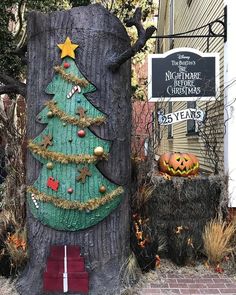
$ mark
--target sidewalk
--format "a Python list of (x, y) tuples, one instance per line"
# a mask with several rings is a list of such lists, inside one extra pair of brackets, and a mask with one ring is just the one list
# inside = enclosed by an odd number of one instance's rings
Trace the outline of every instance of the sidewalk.
[(197, 276), (197, 275), (176, 274), (170, 273), (172, 274), (160, 274), (159, 278), (157, 283), (148, 283), (145, 288), (142, 288), (140, 294), (146, 295), (169, 294), (183, 294), (187, 295), (194, 294), (219, 294), (236, 295), (236, 277), (230, 277), (226, 275), (222, 274), (216, 274), (212, 273)]

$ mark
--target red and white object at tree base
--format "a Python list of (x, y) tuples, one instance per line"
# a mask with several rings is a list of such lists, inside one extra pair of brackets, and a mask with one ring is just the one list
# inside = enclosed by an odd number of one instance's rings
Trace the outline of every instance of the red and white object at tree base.
[(47, 262), (46, 269), (43, 275), (43, 286), (44, 292), (51, 292), (76, 293), (80, 292), (84, 294), (87, 294), (89, 290), (89, 285), (88, 274), (85, 270), (84, 258), (80, 256), (80, 248), (77, 246), (69, 246), (65, 245), (63, 246), (52, 246)]

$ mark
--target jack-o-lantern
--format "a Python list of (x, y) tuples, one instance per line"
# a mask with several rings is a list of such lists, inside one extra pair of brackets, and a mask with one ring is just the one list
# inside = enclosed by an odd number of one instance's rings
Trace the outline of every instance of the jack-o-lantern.
[(176, 153), (172, 152), (174, 153), (165, 153), (160, 156), (159, 161), (159, 168), (161, 172), (166, 173), (172, 176), (181, 176), (185, 177), (191, 175), (195, 175), (198, 173), (199, 167), (199, 162), (196, 156), (192, 154), (188, 153)]

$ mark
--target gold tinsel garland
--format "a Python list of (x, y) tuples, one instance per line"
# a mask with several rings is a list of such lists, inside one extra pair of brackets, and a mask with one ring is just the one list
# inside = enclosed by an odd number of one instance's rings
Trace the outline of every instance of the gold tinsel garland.
[(35, 154), (36, 154), (46, 159), (49, 159), (63, 164), (74, 163), (78, 164), (83, 163), (93, 163), (99, 160), (103, 159), (107, 160), (108, 156), (109, 155), (105, 153), (101, 156), (90, 155), (86, 154), (78, 155), (66, 155), (62, 153), (47, 150), (47, 149), (42, 147), (39, 145), (34, 143), (30, 140), (28, 144), (28, 148)]
[(119, 187), (111, 192), (105, 195), (100, 198), (94, 198), (83, 203), (79, 201), (72, 201), (63, 199), (50, 195), (48, 195), (44, 193), (42, 193), (32, 186), (27, 187), (27, 192), (33, 194), (35, 199), (43, 202), (47, 202), (51, 203), (57, 207), (64, 209), (75, 210), (94, 210), (107, 203), (111, 201), (116, 197), (124, 192), (123, 188)]
[(67, 115), (66, 113), (61, 110), (56, 106), (54, 101), (48, 101), (50, 102), (46, 102), (46, 104), (51, 112), (56, 116), (60, 118), (63, 121), (70, 124), (82, 127), (82, 128), (87, 127), (88, 127), (91, 125), (95, 124), (99, 125), (105, 122), (106, 120), (107, 119), (103, 116), (95, 118), (87, 117), (79, 119), (75, 117)]
[(73, 83), (82, 87), (86, 87), (89, 84), (87, 80), (83, 79), (81, 79), (77, 77), (72, 74), (66, 73), (62, 66), (55, 66), (54, 68), (55, 72), (59, 73), (62, 77), (62, 78), (71, 83)]

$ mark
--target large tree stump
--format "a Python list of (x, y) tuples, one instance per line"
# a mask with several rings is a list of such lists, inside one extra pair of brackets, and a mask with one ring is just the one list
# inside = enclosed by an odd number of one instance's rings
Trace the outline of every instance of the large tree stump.
[[(27, 110), (28, 114), (27, 133), (28, 139), (34, 138), (42, 131), (43, 126), (35, 121), (36, 115), (42, 110), (45, 101), (53, 97), (43, 92), (54, 75), (53, 66), (60, 63), (60, 55), (56, 48), (58, 43), (63, 43), (68, 35), (73, 42), (79, 44), (76, 59), (76, 63), (83, 74), (98, 88), (94, 93), (87, 95), (88, 99), (99, 109), (108, 115), (108, 122), (104, 126), (93, 128), (97, 135), (113, 142), (108, 162), (100, 164), (99, 168), (106, 177), (125, 188), (123, 201), (115, 211), (97, 225), (82, 231), (74, 232), (57, 231), (42, 224), (32, 216), (29, 210), (27, 219), (28, 229), (29, 261), (26, 269), (17, 283), (18, 292), (23, 295), (36, 295), (43, 294), (42, 275), (46, 265), (46, 261), (51, 245), (80, 245), (90, 279), (90, 294), (115, 294), (119, 288), (119, 273), (122, 265), (129, 252), (129, 212), (128, 201), (130, 182), (130, 132), (131, 120), (130, 81), (131, 74), (130, 67), (130, 61), (127, 61), (115, 71), (108, 70), (109, 60), (119, 55), (130, 47), (130, 40), (121, 22), (100, 5), (92, 5), (85, 7), (81, 7), (66, 11), (46, 14), (35, 12), (30, 13), (28, 17), (28, 86), (27, 91), (28, 101)], [(27, 183), (32, 184), (38, 176), (41, 168), (40, 164), (28, 151), (27, 158)]]

